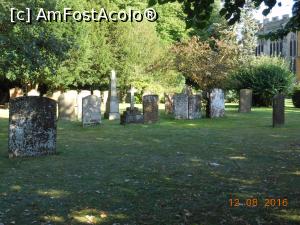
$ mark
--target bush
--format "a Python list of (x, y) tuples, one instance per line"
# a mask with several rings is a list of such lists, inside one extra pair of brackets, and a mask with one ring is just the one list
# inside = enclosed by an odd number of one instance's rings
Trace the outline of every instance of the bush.
[(239, 96), (236, 90), (228, 90), (227, 92), (226, 90), (225, 101), (228, 103), (238, 103), (239, 99)]
[(234, 88), (238, 90), (245, 88), (253, 89), (253, 105), (260, 106), (270, 106), (272, 103), (272, 97), (277, 93), (282, 93), (287, 94), (290, 90), (294, 79), (294, 75), (290, 71), (288, 63), (282, 58), (262, 56), (263, 57), (258, 57), (254, 60), (247, 66), (243, 67), (236, 71), (232, 79)]
[(292, 95), (292, 100), (293, 104), (296, 108), (300, 108), (300, 85), (298, 85), (294, 87)]

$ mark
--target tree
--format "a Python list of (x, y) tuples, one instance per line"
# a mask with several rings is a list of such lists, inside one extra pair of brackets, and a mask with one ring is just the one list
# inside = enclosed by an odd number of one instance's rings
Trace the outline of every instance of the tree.
[(206, 41), (200, 41), (198, 37), (193, 37), (187, 42), (177, 44), (173, 49), (175, 56), (174, 63), (178, 70), (184, 74), (187, 79), (191, 79), (201, 90), (208, 91), (213, 88), (226, 88), (226, 82), (232, 70), (237, 66), (239, 58), (239, 48), (233, 31), (228, 31), (222, 30), (223, 38), (219, 39), (211, 38)]
[[(206, 26), (213, 12), (214, 7), (213, 6), (215, 0), (189, 0), (185, 1), (181, 0), (176, 0), (183, 5), (184, 11), (186, 15), (186, 23), (188, 27), (194, 26), (200, 28), (202, 28)], [(225, 0), (223, 7), (220, 11), (220, 13), (228, 22), (230, 26), (240, 21), (241, 17), (242, 10), (246, 5), (247, 1), (243, 0)], [(300, 0), (294, 0), (293, 12), (293, 16), (285, 27), (285, 28), (280, 30), (273, 34), (268, 35), (274, 37), (279, 36), (284, 36), (291, 31), (300, 30)], [(263, 12), (263, 15), (268, 15), (274, 6), (277, 4), (281, 5), (281, 0), (251, 0), (251, 1), (257, 9), (263, 2), (266, 6), (266, 8)], [(149, 5), (154, 5), (157, 3), (164, 4), (168, 2), (174, 2), (174, 0), (149, 0)]]

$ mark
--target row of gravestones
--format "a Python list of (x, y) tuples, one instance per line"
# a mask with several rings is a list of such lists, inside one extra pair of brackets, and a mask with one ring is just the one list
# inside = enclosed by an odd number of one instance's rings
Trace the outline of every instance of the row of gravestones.
[[(22, 97), (11, 99), (10, 103), (9, 120), (9, 157), (41, 156), (40, 155), (54, 154), (56, 150), (57, 114), (57, 102), (51, 99), (37, 96)], [(131, 106), (124, 112), (121, 118), (121, 123), (141, 122), (154, 122), (158, 121), (158, 95), (147, 95), (143, 97), (143, 116), (134, 106), (134, 102), (131, 102)], [(173, 110), (178, 118), (198, 118), (201, 116), (200, 111), (200, 96), (196, 96), (176, 95), (173, 102)], [(88, 95), (82, 99), (81, 110), (84, 125), (101, 123), (101, 115), (100, 108), (101, 104), (100, 97), (93, 95)], [(111, 76), (111, 83), (107, 105), (108, 109), (106, 112), (108, 118), (112, 119), (116, 119), (120, 118), (119, 111), (119, 106), (116, 88), (116, 77), (114, 72)], [(220, 89), (214, 89), (209, 95), (211, 117), (218, 117), (223, 116), (225, 111), (224, 105), (224, 92)], [(284, 96), (279, 94), (274, 97), (273, 110), (273, 126), (284, 124)], [(251, 90), (245, 97), (245, 101), (249, 103), (252, 98)], [(65, 109), (59, 112), (66, 112), (68, 105), (64, 105)], [(65, 94), (59, 98), (68, 98)], [(240, 105), (240, 111), (245, 110)], [(132, 95), (130, 99), (134, 99)]]
[[(171, 114), (176, 119), (188, 119), (192, 120), (201, 118), (201, 95), (192, 95), (191, 93), (185, 92), (186, 93), (174, 94), (165, 94), (165, 110), (166, 114)], [(224, 94), (223, 90), (215, 88), (207, 96), (209, 104), (209, 110), (208, 117), (212, 118), (223, 117), (225, 113), (225, 101)]]
[[(70, 91), (59, 95), (57, 103), (54, 99), (36, 96), (30, 96), (13, 98), (10, 100), (9, 121), (9, 157), (18, 157), (37, 156), (50, 154), (54, 154), (56, 151), (57, 113), (57, 104), (59, 109), (59, 117), (63, 119), (82, 119), (83, 126), (101, 123), (101, 102), (100, 93), (94, 93), (92, 96), (90, 92), (82, 92), (78, 96), (76, 91)], [(158, 95), (145, 95), (143, 98), (143, 115), (137, 113), (138, 109), (134, 107), (134, 102), (131, 102), (131, 106), (122, 116), (125, 117), (125, 123), (140, 122), (154, 123), (159, 120), (158, 105)], [(110, 89), (107, 104), (106, 117), (110, 119), (120, 119), (119, 108), (116, 85), (116, 76), (112, 71)], [(139, 122), (127, 117), (127, 111), (132, 112), (136, 115), (140, 115)], [(75, 105), (77, 105), (77, 115), (75, 111)], [(124, 123), (124, 119), (121, 118), (121, 123)], [(134, 95), (130, 97), (134, 100)]]

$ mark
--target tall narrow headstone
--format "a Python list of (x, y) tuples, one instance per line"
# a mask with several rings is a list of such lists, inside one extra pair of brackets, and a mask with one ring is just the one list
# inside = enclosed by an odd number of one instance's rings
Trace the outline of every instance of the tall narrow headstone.
[(192, 120), (201, 118), (201, 96), (199, 95), (193, 95), (188, 97), (188, 119)]
[(56, 107), (57, 105), (55, 101), (51, 99), (37, 96), (32, 96), (28, 97), (21, 97), (10, 100), (9, 123), (9, 157), (15, 157), (38, 156), (52, 154), (56, 153)]
[(111, 74), (110, 81), (110, 88), (109, 93), (106, 110), (105, 117), (109, 119), (110, 120), (115, 120), (120, 119), (119, 108), (119, 101), (117, 91), (117, 82), (116, 73), (113, 69)]
[(82, 123), (83, 127), (85, 126), (92, 125), (96, 125), (101, 123), (101, 98), (98, 97), (94, 95), (89, 95), (91, 96), (84, 97), (82, 100)]
[(82, 121), (82, 100), (83, 98), (88, 96), (91, 95), (91, 91), (87, 90), (81, 90), (78, 95), (77, 98), (77, 117), (78, 121)]
[(223, 117), (225, 114), (225, 104), (224, 93), (222, 89), (220, 89), (214, 88), (216, 89), (212, 89), (212, 90), (209, 94), (209, 116), (210, 118), (214, 118)]
[(173, 97), (173, 110), (174, 118), (177, 119), (188, 119), (189, 105), (189, 96), (186, 94), (175, 94)]
[(173, 100), (174, 94), (169, 94), (165, 93), (164, 95), (165, 99), (165, 113), (168, 114), (173, 114)]
[(77, 102), (77, 95), (78, 95), (77, 91), (73, 90), (70, 90), (66, 92), (60, 95), (60, 96), (58, 99), (59, 117), (61, 119), (66, 120), (70, 120), (74, 121), (77, 120), (77, 114), (76, 110)]
[(285, 122), (285, 98), (283, 94), (278, 94), (273, 97), (273, 127), (283, 126)]
[(159, 99), (158, 95), (147, 95), (143, 96), (143, 110), (144, 122), (147, 123), (154, 123), (158, 121), (159, 119), (159, 109), (158, 105)]
[(242, 89), (240, 90), (239, 103), (239, 112), (242, 113), (246, 113), (251, 112), (252, 100), (252, 90), (250, 89)]

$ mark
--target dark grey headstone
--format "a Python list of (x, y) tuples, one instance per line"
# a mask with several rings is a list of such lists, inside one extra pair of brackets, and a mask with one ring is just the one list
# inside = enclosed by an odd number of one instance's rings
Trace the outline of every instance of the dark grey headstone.
[(188, 119), (192, 120), (201, 118), (201, 96), (199, 95), (193, 95), (188, 97)]
[(10, 103), (9, 120), (9, 157), (17, 157), (38, 156), (52, 154), (56, 153), (56, 120), (57, 122), (56, 113), (56, 109), (57, 105), (56, 101), (47, 98), (35, 96), (28, 97), (22, 97), (11, 99)]
[(284, 125), (285, 121), (285, 98), (283, 94), (278, 94), (273, 97), (273, 127), (282, 126)]
[(239, 112), (242, 113), (246, 113), (251, 112), (252, 100), (252, 90), (250, 89), (242, 89), (240, 90), (239, 103)]
[(190, 97), (186, 94), (175, 94), (173, 98), (173, 108), (174, 118), (177, 119), (188, 119), (188, 114), (189, 108), (188, 104), (189, 102), (188, 98)]
[(209, 113), (210, 113), (209, 116), (210, 118), (214, 118), (223, 117), (225, 114), (225, 104), (224, 93), (222, 89), (219, 89), (215, 88), (214, 90), (213, 88), (209, 94), (209, 108), (210, 106)]
[(82, 100), (82, 125), (85, 126), (92, 125), (96, 125), (101, 123), (101, 98), (94, 95), (89, 95), (91, 96), (84, 97)]
[(132, 108), (133, 107), (127, 107), (126, 109), (121, 116), (121, 119), (120, 124), (125, 125), (125, 124), (136, 123), (144, 123), (144, 121), (142, 113), (136, 107)]
[(173, 114), (173, 100), (174, 94), (165, 94), (167, 93), (164, 94), (165, 100), (165, 113), (168, 114)]
[(143, 108), (144, 122), (147, 123), (154, 123), (158, 121), (159, 119), (159, 112), (158, 103), (159, 99), (158, 95), (147, 95), (143, 96)]

